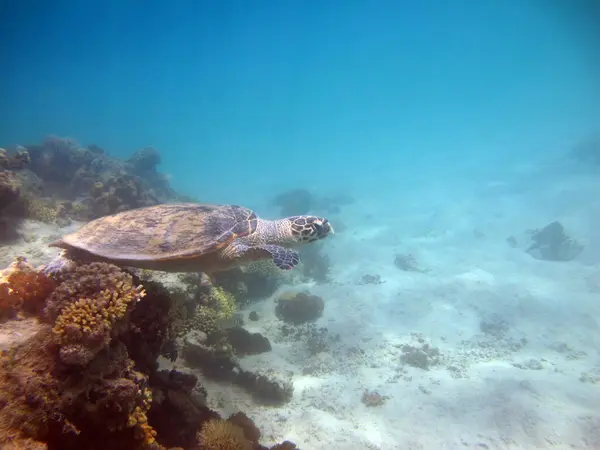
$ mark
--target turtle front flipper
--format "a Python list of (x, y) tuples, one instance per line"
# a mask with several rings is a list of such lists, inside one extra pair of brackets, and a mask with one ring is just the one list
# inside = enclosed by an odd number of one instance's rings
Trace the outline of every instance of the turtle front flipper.
[(262, 245), (236, 245), (235, 248), (237, 256), (249, 261), (267, 259), (271, 258), (274, 264), (279, 268), (283, 270), (290, 270), (300, 263), (300, 257), (297, 251), (274, 244), (264, 244)]
[(272, 257), (274, 264), (279, 268), (283, 270), (289, 270), (294, 268), (300, 261), (300, 257), (298, 252), (294, 250), (276, 245), (272, 244), (261, 245), (256, 247), (269, 253)]

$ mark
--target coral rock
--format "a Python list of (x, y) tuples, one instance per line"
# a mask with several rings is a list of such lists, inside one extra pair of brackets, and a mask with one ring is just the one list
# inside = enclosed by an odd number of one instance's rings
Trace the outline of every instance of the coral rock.
[(322, 314), (324, 307), (324, 303), (321, 297), (304, 292), (298, 293), (287, 293), (282, 295), (277, 301), (276, 312), (277, 317), (285, 322), (297, 325), (318, 319)]

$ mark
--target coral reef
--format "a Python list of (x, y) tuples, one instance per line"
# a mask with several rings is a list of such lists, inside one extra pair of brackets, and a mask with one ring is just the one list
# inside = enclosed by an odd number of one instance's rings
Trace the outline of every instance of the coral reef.
[(30, 162), (30, 157), (28, 152), (23, 148), (18, 148), (14, 154), (10, 154), (4, 149), (0, 148), (0, 211), (16, 201), (19, 197), (21, 193), (21, 183), (16, 172), (25, 168)]
[(324, 302), (321, 297), (305, 292), (296, 293), (292, 292), (282, 294), (277, 300), (275, 312), (277, 317), (287, 323), (297, 325), (316, 320), (321, 317), (324, 307)]
[[(99, 263), (75, 266), (51, 280), (40, 274), (24, 260), (19, 259), (2, 274), (2, 292), (10, 297), (11, 311), (16, 314), (38, 314), (40, 319), (33, 330), (4, 350), (0, 357), (0, 448), (79, 449), (173, 449), (222, 448), (205, 445), (206, 439), (216, 439), (223, 448), (264, 448), (258, 442), (260, 434), (250, 419), (238, 414), (227, 420), (228, 426), (235, 427), (234, 437), (228, 440), (211, 432), (212, 421), (224, 420), (205, 405), (206, 393), (193, 375), (158, 370), (157, 358), (172, 337), (177, 334), (179, 328), (171, 323), (174, 316), (170, 313), (173, 303), (162, 286), (149, 282), (142, 288), (137, 278), (112, 265)], [(264, 390), (272, 387), (265, 377), (258, 379), (252, 380)], [(296, 448), (293, 444), (284, 442), (280, 448)], [(0, 334), (4, 327), (16, 321), (0, 324)]]
[(177, 195), (169, 186), (168, 178), (156, 170), (161, 156), (155, 149), (146, 148), (137, 152), (126, 162), (111, 157), (95, 144), (84, 148), (72, 139), (50, 136), (40, 144), (18, 147), (10, 154), (0, 148), (0, 199), (0, 208), (13, 203), (8, 215), (50, 222), (66, 223), (70, 220), (88, 220), (129, 209), (188, 198)]
[(0, 170), (0, 210), (2, 210), (9, 205), (15, 201), (19, 198), (20, 190), (20, 185), (13, 172), (6, 170)]

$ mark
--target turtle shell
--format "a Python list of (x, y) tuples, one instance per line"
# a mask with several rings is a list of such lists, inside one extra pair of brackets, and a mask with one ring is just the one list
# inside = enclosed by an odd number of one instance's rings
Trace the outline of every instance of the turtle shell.
[(235, 205), (185, 204), (163, 204), (155, 206), (131, 210), (100, 218), (88, 223), (76, 232), (67, 235), (52, 245), (59, 247), (78, 249), (108, 260), (119, 261), (164, 261), (193, 258), (213, 252), (228, 245), (238, 237), (246, 236), (254, 232), (257, 226), (257, 216), (252, 210)]

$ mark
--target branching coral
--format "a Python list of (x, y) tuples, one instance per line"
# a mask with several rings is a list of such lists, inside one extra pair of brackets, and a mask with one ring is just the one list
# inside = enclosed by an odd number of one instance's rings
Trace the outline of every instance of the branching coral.
[[(32, 320), (0, 324), (0, 334), (14, 324), (30, 322), (34, 329), (0, 354), (0, 448), (24, 448), (74, 450), (82, 449), (95, 450), (165, 450), (164, 445), (186, 449), (267, 449), (258, 443), (260, 434), (249, 418), (238, 414), (225, 422), (205, 405), (206, 392), (196, 385), (198, 378), (173, 371), (158, 373), (156, 360), (166, 341), (174, 332), (170, 325), (172, 301), (160, 286), (149, 284), (145, 289), (138, 285), (138, 279), (110, 264), (96, 263), (73, 267), (51, 280), (42, 276), (21, 258), (3, 273), (5, 282), (19, 280), (23, 282), (3, 291), (7, 296), (18, 296), (21, 305), (30, 304), (24, 299), (46, 297), (47, 303), (42, 315), (43, 322)], [(234, 311), (234, 297), (225, 295), (211, 309), (216, 317), (229, 317)], [(38, 310), (41, 303), (37, 300), (31, 303)], [(144, 301), (138, 301), (147, 292)]]
[(123, 271), (118, 267), (111, 264), (101, 263), (92, 263), (76, 267), (72, 270), (57, 275), (56, 278), (60, 285), (56, 288), (48, 299), (44, 313), (46, 318), (50, 323), (54, 323), (64, 308), (80, 298), (90, 298), (95, 296), (100, 290), (109, 290), (114, 292), (118, 292), (124, 288), (129, 288), (133, 286), (133, 279), (131, 275)]
[(117, 333), (117, 326), (130, 311), (135, 303), (144, 296), (145, 292), (141, 286), (137, 287), (122, 285), (117, 292), (106, 288), (91, 298), (80, 298), (64, 308), (55, 323), (53, 330), (56, 336), (57, 341), (61, 346), (61, 357), (64, 362), (71, 364), (87, 364), (97, 352), (109, 344), (112, 336)]
[(26, 259), (21, 257), (14, 262), (6, 269), (0, 271), (0, 318), (7, 318), (13, 316), (19, 312), (32, 315), (41, 313), (46, 297), (51, 293), (55, 286), (54, 281), (50, 279), (43, 274), (38, 272), (33, 266), (28, 263)]

